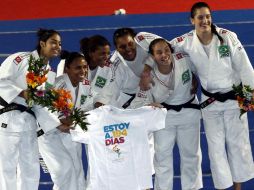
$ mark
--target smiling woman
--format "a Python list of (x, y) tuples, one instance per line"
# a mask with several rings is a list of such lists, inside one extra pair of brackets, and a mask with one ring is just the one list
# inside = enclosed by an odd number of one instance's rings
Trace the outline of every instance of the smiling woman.
[[(1, 1), (0, 4), (1, 9), (0, 14), (0, 20), (16, 20), (27, 19), (50, 18), (84, 16), (112, 15), (116, 9), (123, 8), (127, 11), (127, 14), (136, 14), (159, 13), (186, 12), (196, 0), (180, 1), (160, 0), (160, 3), (156, 0), (149, 0), (148, 4), (146, 0), (107, 0), (105, 4), (105, 0), (86, 0), (84, 4), (84, 0), (66, 1), (54, 1), (55, 5), (52, 5), (52, 0), (47, 0), (41, 1), (39, 7), (37, 1), (25, 0), (21, 1), (15, 0), (11, 2), (13, 3), (11, 9), (8, 1)], [(227, 10), (250, 9), (254, 9), (254, 1), (246, 0), (231, 0), (230, 3), (226, 0), (215, 1), (213, 0), (208, 0), (205, 2), (209, 3), (213, 10)]]
[(174, 39), (170, 42), (176, 51), (182, 51), (188, 54), (192, 62), (192, 69), (198, 76), (200, 80), (202, 94), (201, 95), (201, 106), (202, 114), (209, 152), (209, 157), (211, 165), (211, 169), (214, 185), (216, 189), (224, 189), (228, 188), (234, 184), (234, 190), (240, 190), (242, 183), (254, 178), (254, 166), (249, 136), (247, 114), (243, 115), (239, 117), (241, 113), (234, 93), (232, 87), (240, 85), (249, 85), (252, 89), (254, 86), (254, 77), (253, 68), (244, 48), (235, 33), (226, 29), (218, 27), (213, 24), (212, 15), (210, 7), (206, 2), (198, 2), (193, 5), (191, 9), (190, 20), (194, 27), (192, 31)]
[(82, 82), (86, 77), (87, 79), (88, 70), (88, 66), (84, 56), (77, 52), (70, 52), (67, 57), (63, 57), (61, 58), (65, 59), (65, 66), (64, 70), (65, 72), (68, 76), (73, 86), (76, 87), (78, 86), (79, 82)]
[[(36, 107), (29, 109), (26, 102), (29, 92), (28, 87), (29, 83), (26, 77), (31, 56), (34, 59), (44, 58), (42, 64), (45, 70), (50, 68), (48, 61), (52, 58), (58, 56), (61, 49), (61, 38), (59, 33), (54, 30), (40, 29), (37, 33), (37, 48), (32, 52), (20, 52), (10, 55), (2, 64), (0, 68), (0, 110), (1, 108), (0, 121), (1, 125), (0, 132), (0, 174), (0, 190), (14, 189), (29, 190), (38, 189), (40, 176), (38, 148), (36, 131), (39, 123), (45, 133), (51, 130), (55, 130), (61, 123), (56, 117), (46, 110)], [(45, 84), (42, 88), (45, 88), (46, 84), (51, 84), (54, 79), (54, 72), (48, 71), (46, 78), (40, 79), (40, 82)], [(34, 71), (39, 65), (37, 64), (32, 66)], [(12, 175), (11, 179), (7, 176)]]

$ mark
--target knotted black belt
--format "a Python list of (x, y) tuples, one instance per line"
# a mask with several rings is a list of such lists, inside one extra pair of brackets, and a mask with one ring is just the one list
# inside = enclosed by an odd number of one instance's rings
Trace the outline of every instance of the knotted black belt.
[(236, 100), (236, 96), (234, 91), (232, 90), (226, 93), (221, 93), (219, 92), (215, 93), (211, 93), (207, 91), (201, 86), (201, 90), (202, 92), (205, 96), (209, 97), (208, 99), (200, 104), (200, 106), (202, 109), (206, 107), (212, 103), (216, 100), (220, 102), (225, 102), (227, 100)]
[(199, 104), (194, 104), (190, 103), (195, 99), (195, 95), (192, 99), (187, 102), (183, 104), (177, 105), (170, 105), (163, 102), (163, 103), (160, 104), (162, 105), (168, 110), (172, 109), (173, 110), (178, 112), (181, 111), (182, 108), (187, 108), (198, 109), (199, 111), (200, 107)]
[[(20, 104), (14, 103), (12, 103), (8, 104), (1, 96), (0, 98), (0, 105), (4, 107), (5, 108), (0, 109), (0, 115), (6, 112), (12, 111), (14, 110), (18, 110), (22, 112), (24, 112), (24, 111), (29, 113), (33, 116), (35, 117), (35, 115), (33, 111), (25, 106)], [(44, 134), (44, 132), (41, 128), (38, 132), (37, 130), (37, 137), (38, 137)]]
[(22, 112), (24, 112), (24, 111), (29, 113), (35, 117), (35, 115), (33, 111), (25, 106), (20, 104), (14, 103), (12, 103), (8, 104), (1, 96), (0, 99), (0, 105), (4, 107), (5, 108), (0, 109), (0, 115), (6, 112), (12, 111), (14, 110), (18, 110)]

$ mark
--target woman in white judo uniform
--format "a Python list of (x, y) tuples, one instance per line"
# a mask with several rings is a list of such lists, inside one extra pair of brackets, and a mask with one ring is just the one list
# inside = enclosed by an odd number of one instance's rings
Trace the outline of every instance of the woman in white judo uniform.
[(117, 107), (123, 108), (127, 108), (130, 104), (134, 97), (138, 89), (141, 74), (143, 70), (145, 62), (151, 61), (148, 55), (148, 47), (150, 42), (154, 39), (159, 37), (158, 35), (143, 32), (142, 34), (138, 33), (138, 35), (132, 28), (119, 28), (114, 32), (113, 39), (116, 50), (112, 55), (110, 59), (111, 69), (111, 73), (106, 81), (110, 81), (100, 94), (94, 97), (94, 100), (98, 106), (102, 104), (108, 104), (113, 105)]
[[(96, 86), (99, 87), (104, 84), (99, 83), (101, 82), (100, 81), (96, 75), (97, 71), (109, 67), (110, 49), (111, 46), (109, 42), (104, 36), (99, 35), (95, 35), (88, 38), (84, 38), (80, 40), (80, 50), (83, 54), (85, 57), (88, 64), (89, 71), (88, 74), (88, 79), (92, 82), (94, 78), (95, 83), (97, 82)], [(100, 76), (103, 77), (105, 76)]]
[[(37, 129), (37, 125), (36, 118), (45, 133), (54, 129), (61, 124), (57, 117), (56, 117), (45, 109), (41, 109), (27, 110), (27, 106), (26, 102), (27, 96), (27, 86), (26, 77), (28, 66), (28, 62), (31, 55), (36, 59), (43, 57), (48, 68), (49, 68), (48, 61), (52, 58), (58, 56), (61, 49), (61, 40), (60, 35), (57, 31), (53, 30), (40, 29), (37, 33), (38, 39), (38, 43), (35, 51), (31, 52), (20, 52), (9, 56), (2, 64), (0, 68), (0, 95), (1, 99), (0, 104), (0, 151), (0, 190), (38, 190), (40, 173), (39, 162), (39, 156), (36, 131)], [(54, 74), (49, 71), (47, 83), (54, 81)], [(60, 126), (60, 128), (65, 128), (65, 126)]]
[[(52, 132), (53, 133), (39, 137), (39, 144), (40, 152), (47, 166), (54, 184), (53, 190), (85, 190), (85, 180), (83, 167), (82, 160), (82, 147), (80, 143), (73, 142), (68, 131), (63, 132), (59, 131)], [(65, 58), (64, 74), (56, 78), (54, 87), (56, 88), (65, 89), (71, 92), (72, 100), (74, 108), (81, 108), (85, 111), (91, 110), (93, 107), (93, 102), (91, 99), (91, 95), (90, 82), (86, 79), (88, 72), (88, 66), (84, 56), (76, 51), (71, 53), (65, 52), (62, 58)]]
[(240, 116), (240, 110), (232, 89), (233, 84), (238, 85), (241, 83), (244, 85), (249, 85), (253, 90), (254, 86), (254, 74), (253, 69), (246, 53), (241, 43), (238, 39), (236, 34), (228, 30), (217, 27), (212, 22), (211, 12), (209, 6), (204, 2), (198, 2), (193, 5), (191, 11), (191, 22), (194, 26), (195, 30), (174, 39), (171, 43), (177, 51), (183, 51), (188, 53), (193, 64), (193, 68), (199, 76), (202, 88), (202, 113), (208, 145), (211, 170), (215, 188), (218, 189), (225, 189), (233, 185), (235, 190), (241, 190), (241, 183), (253, 178), (254, 176), (254, 167), (253, 160), (249, 138), (249, 134), (247, 114)]
[(155, 190), (173, 190), (173, 178), (174, 174), (173, 163), (173, 146), (177, 143), (179, 149), (181, 161), (181, 184), (183, 190), (196, 190), (202, 188), (201, 156), (200, 143), (200, 124), (201, 114), (197, 98), (192, 92), (192, 82), (193, 78), (191, 70), (189, 66), (190, 62), (188, 55), (181, 53), (172, 53), (172, 49), (169, 43), (165, 39), (159, 38), (152, 41), (149, 47), (149, 51), (156, 64), (151, 72), (151, 76), (154, 82), (154, 86), (150, 90), (146, 91), (140, 90), (137, 94), (130, 107), (137, 107), (150, 104), (153, 105), (167, 108), (168, 112), (167, 113), (165, 128), (158, 131), (154, 132), (155, 156), (154, 160), (155, 174)]
[[(82, 38), (80, 41), (80, 52), (84, 55), (88, 65), (88, 79), (91, 83), (93, 94), (96, 94), (100, 92), (109, 81), (107, 80), (111, 74), (111, 70), (109, 61), (110, 55), (110, 44), (108, 40), (104, 37), (100, 35), (94, 35), (94, 36)], [(57, 68), (57, 76), (63, 75), (64, 71), (64, 59), (62, 59)]]
[[(119, 28), (114, 32), (113, 37), (114, 44), (116, 48), (110, 59), (111, 69), (111, 74), (107, 80), (109, 81), (102, 91), (102, 92), (94, 96), (95, 107), (105, 104), (112, 105), (119, 108), (129, 108), (130, 103), (134, 98), (139, 86), (140, 76), (143, 70), (145, 62), (153, 61), (149, 59), (148, 52), (149, 43), (154, 39), (159, 37), (157, 35), (145, 32), (136, 34), (134, 30), (130, 28)], [(150, 144), (151, 156), (153, 159), (153, 139), (152, 134), (149, 134)]]

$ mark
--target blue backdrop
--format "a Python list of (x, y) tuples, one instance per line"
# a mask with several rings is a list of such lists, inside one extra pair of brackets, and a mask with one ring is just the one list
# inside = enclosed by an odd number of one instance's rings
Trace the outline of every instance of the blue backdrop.
[[(84, 37), (96, 34), (100, 34), (104, 36), (112, 43), (112, 35), (115, 29), (122, 27), (133, 27), (137, 32), (141, 31), (145, 31), (157, 34), (169, 40), (173, 38), (189, 31), (192, 29), (189, 19), (189, 13), (176, 13), (174, 14), (156, 14), (134, 15), (129, 15), (86, 17), (71, 18), (49, 19), (35, 20), (13, 21), (0, 21), (0, 62), (2, 62), (7, 54), (22, 51), (30, 51), (34, 49), (36, 45), (36, 30), (39, 28), (51, 28), (59, 31), (62, 35), (62, 39), (63, 49), (74, 51), (79, 51), (79, 40)], [(213, 12), (213, 22), (220, 27), (226, 28), (235, 32), (244, 46), (252, 63), (254, 63), (254, 10), (242, 10), (240, 11), (219, 11)], [(201, 139), (201, 143), (203, 155), (203, 161), (202, 166), (203, 170), (204, 188), (205, 190), (212, 189), (213, 186), (210, 173), (209, 162), (207, 151), (207, 145), (204, 132), (202, 127)], [(41, 159), (42, 171), (40, 190), (44, 190), (49, 189), (52, 185), (51, 181), (46, 168), (42, 160)], [(177, 149), (175, 149), (174, 165), (175, 167), (175, 178), (174, 190), (180, 189), (180, 183), (179, 176), (180, 172), (179, 161), (179, 155)], [(250, 135), (252, 147), (254, 149), (254, 120), (253, 113), (249, 113)], [(254, 181), (252, 180), (249, 182), (244, 184), (243, 190), (254, 190)], [(55, 59), (52, 65), (54, 69), (59, 61), (60, 60)], [(85, 158), (83, 163), (86, 163)], [(112, 44), (112, 51), (114, 48)]]

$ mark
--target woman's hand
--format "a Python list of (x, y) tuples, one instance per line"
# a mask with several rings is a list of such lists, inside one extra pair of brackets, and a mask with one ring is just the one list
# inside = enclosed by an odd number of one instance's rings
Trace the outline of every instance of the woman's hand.
[(105, 104), (98, 102), (97, 101), (94, 105), (95, 108), (97, 108), (101, 106), (105, 105)]
[(67, 125), (72, 125), (73, 123), (72, 119), (69, 117), (65, 118), (60, 119), (61, 123)]
[(152, 106), (154, 108), (164, 108), (164, 106), (159, 103), (152, 103), (147, 106)]
[(28, 90), (26, 90), (28, 89), (24, 90), (21, 92), (19, 93), (21, 94), (17, 95), (25, 99), (26, 100), (28, 100)]
[(62, 124), (58, 126), (57, 129), (64, 133), (70, 133), (70, 129), (72, 129), (73, 131), (74, 127), (73, 126), (64, 124)]
[(150, 72), (151, 72), (148, 68), (147, 70), (145, 69), (142, 73), (140, 78), (139, 87), (140, 85), (140, 90), (145, 91), (149, 90), (151, 88), (150, 84), (154, 85), (154, 80), (153, 82)]

